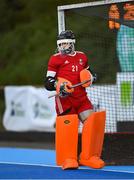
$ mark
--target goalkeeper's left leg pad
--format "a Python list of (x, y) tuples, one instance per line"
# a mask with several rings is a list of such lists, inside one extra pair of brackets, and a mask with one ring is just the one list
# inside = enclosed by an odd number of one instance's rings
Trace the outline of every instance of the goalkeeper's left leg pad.
[(79, 122), (78, 117), (76, 114), (71, 115), (70, 113), (70, 115), (58, 116), (56, 119), (56, 140), (56, 161), (57, 165), (62, 166), (62, 169), (74, 168), (78, 168), (77, 155), (78, 137), (78, 126)]
[(104, 136), (105, 125), (106, 113), (105, 111), (99, 111), (101, 112), (96, 112), (92, 113), (84, 123), (82, 131), (82, 151), (80, 155), (80, 158), (79, 163), (82, 165), (88, 166), (92, 168), (101, 168), (105, 165), (104, 161), (100, 159), (103, 144)]

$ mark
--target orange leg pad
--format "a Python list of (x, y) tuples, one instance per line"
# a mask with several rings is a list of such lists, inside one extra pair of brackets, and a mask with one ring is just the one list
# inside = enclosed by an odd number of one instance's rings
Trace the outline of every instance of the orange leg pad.
[(78, 136), (78, 125), (79, 123), (78, 116), (74, 114), (73, 115), (69, 115), (59, 116), (56, 118), (56, 137), (55, 135), (56, 141), (56, 161), (57, 165), (63, 165), (67, 159), (72, 159), (77, 160), (77, 154)]
[[(99, 111), (101, 112), (96, 112), (92, 113), (89, 117), (85, 122), (83, 126), (82, 135), (82, 151), (80, 155), (80, 159), (83, 160), (88, 160), (92, 157), (95, 157), (100, 158), (102, 150), (103, 142), (104, 138), (105, 122), (106, 116), (106, 112), (104, 111)], [(99, 160), (101, 164), (103, 164), (102, 161), (103, 160)], [(97, 169), (97, 166), (96, 167)]]

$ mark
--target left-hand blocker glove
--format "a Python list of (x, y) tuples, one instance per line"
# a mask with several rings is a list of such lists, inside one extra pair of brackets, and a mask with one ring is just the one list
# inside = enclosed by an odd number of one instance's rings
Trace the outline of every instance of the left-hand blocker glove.
[(66, 96), (73, 92), (74, 90), (74, 88), (70, 88), (72, 85), (73, 84), (69, 81), (63, 78), (58, 78), (58, 81), (56, 86), (56, 90), (57, 92), (61, 97)]
[(81, 72), (80, 70), (80, 81), (83, 82), (89, 80), (90, 80), (90, 81), (82, 85), (83, 87), (87, 87), (91, 85), (92, 85), (93, 79), (93, 77), (89, 70), (85, 69), (84, 68)]

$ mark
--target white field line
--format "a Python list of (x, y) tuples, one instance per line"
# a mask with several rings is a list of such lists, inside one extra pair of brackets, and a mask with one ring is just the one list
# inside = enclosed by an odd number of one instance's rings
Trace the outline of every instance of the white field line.
[[(18, 165), (33, 166), (46, 167), (59, 168), (62, 166), (52, 165), (41, 164), (31, 163), (23, 163), (11, 162), (7, 162), (3, 161), (5, 162), (0, 161), (0, 164), (5, 164), (9, 165), (7, 164), (12, 165)], [(79, 169), (83, 169), (92, 170), (94, 171), (97, 170), (109, 172), (119, 172), (126, 173), (130, 173), (134, 174), (134, 172), (132, 171), (117, 170), (114, 170), (110, 169), (112, 170), (108, 169), (93, 169), (86, 167), (79, 167)]]

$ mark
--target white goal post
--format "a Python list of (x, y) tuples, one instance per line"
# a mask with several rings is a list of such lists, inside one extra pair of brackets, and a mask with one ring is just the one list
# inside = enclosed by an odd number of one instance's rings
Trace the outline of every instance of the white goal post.
[(134, 0), (104, 0), (102, 1), (90, 2), (84, 3), (80, 3), (67, 5), (59, 6), (57, 7), (58, 15), (58, 30), (59, 34), (60, 32), (65, 30), (65, 10), (75, 9), (76, 8), (81, 8), (94, 6), (105, 5), (116, 3), (126, 2), (130, 2)]

